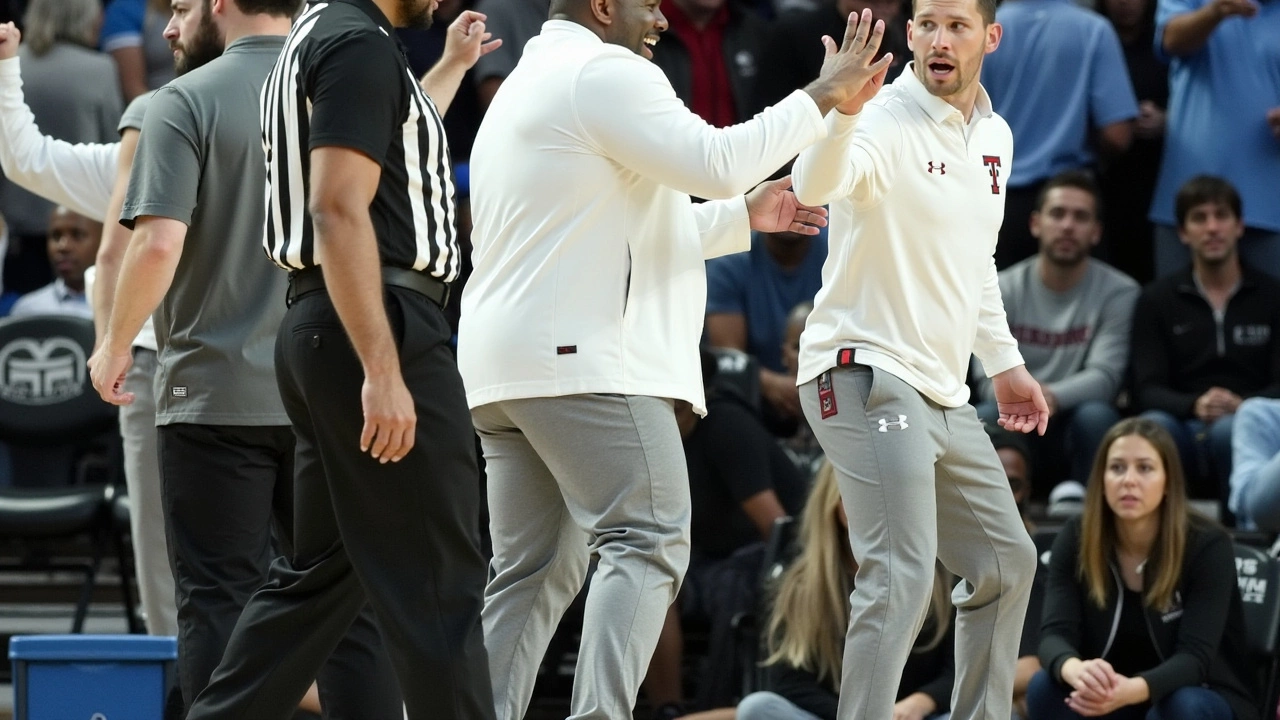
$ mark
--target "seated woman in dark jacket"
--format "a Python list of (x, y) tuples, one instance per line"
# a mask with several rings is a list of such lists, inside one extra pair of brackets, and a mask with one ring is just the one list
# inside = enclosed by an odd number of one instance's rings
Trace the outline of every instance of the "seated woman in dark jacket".
[[(832, 467), (824, 461), (801, 517), (799, 534), (800, 554), (780, 580), (766, 634), (769, 657), (765, 661), (770, 692), (759, 692), (746, 696), (737, 707), (737, 720), (835, 720), (851, 594), (857, 566), (850, 550), (846, 518)], [(941, 717), (949, 710), (954, 674), (954, 641), (950, 590), (946, 575), (939, 570), (929, 615), (904, 670), (894, 711), (894, 720), (917, 720)]]
[(1159, 425), (1141, 417), (1118, 422), (1103, 439), (1089, 479), (1082, 516), (1066, 525), (1053, 544), (1048, 585), (1044, 602), (1039, 655), (1043, 669), (1034, 677), (1028, 690), (1028, 709), (1033, 720), (1086, 717), (1143, 718), (1150, 720), (1259, 720), (1252, 693), (1241, 598), (1237, 586), (1232, 540), (1223, 528), (1188, 511), (1182, 467), (1173, 440)]

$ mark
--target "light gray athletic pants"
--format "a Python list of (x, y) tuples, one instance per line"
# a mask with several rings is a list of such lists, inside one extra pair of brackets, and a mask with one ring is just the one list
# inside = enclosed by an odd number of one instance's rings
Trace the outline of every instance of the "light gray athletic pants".
[(154, 381), (157, 364), (157, 352), (136, 346), (133, 350), (133, 363), (126, 375), (124, 390), (136, 394), (133, 404), (121, 406), (119, 414), (126, 484), (130, 503), (130, 527), (140, 601), (148, 633), (152, 635), (177, 636), (177, 614), (174, 579), (168, 556), (161, 496), (160, 468), (157, 448), (156, 403)]
[[(956, 629), (956, 667), (952, 720), (1007, 720), (1011, 715), (1013, 684), (1021, 630), (1035, 570), (1036, 552), (1021, 520), (999, 460), (972, 407), (947, 408), (930, 401), (905, 382), (884, 370), (855, 365), (833, 370), (801, 387), (801, 406), (815, 434), (835, 468), (847, 516), (853, 553), (859, 564), (844, 655), (838, 717), (842, 720), (882, 720), (890, 718), (904, 663), (927, 615), (936, 558), (961, 579), (951, 596), (958, 610)], [(821, 394), (830, 401), (824, 417)], [(819, 387), (829, 377), (831, 390)]]
[(575, 395), (496, 402), (472, 410), (484, 451), (494, 556), (482, 616), (498, 720), (521, 720), (529, 704), (539, 666), (560, 619), (583, 585), (592, 552), (600, 558), (587, 598), (570, 711), (570, 720), (630, 718), (640, 685), (657, 642), (667, 610), (678, 590), (689, 560), (690, 498), (683, 448), (670, 400), (639, 396)]

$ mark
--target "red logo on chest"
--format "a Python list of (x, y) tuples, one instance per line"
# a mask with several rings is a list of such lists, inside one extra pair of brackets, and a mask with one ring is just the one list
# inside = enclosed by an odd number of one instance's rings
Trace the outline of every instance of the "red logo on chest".
[(991, 155), (983, 155), (983, 162), (988, 168), (992, 180), (991, 189), (993, 195), (1000, 195), (1000, 190), (999, 180), (1000, 174), (999, 169), (1001, 166), (1001, 160), (999, 156)]

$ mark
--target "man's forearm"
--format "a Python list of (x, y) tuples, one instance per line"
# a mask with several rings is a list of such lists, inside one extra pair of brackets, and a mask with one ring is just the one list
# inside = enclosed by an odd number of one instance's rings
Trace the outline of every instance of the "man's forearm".
[(421, 84), (424, 91), (436, 106), (437, 111), (441, 116), (445, 115), (453, 100), (467, 71), (466, 67), (459, 63), (442, 60), (430, 69), (421, 79)]
[(1171, 18), (1165, 26), (1161, 42), (1165, 52), (1171, 55), (1183, 56), (1195, 53), (1202, 49), (1223, 18), (1216, 10), (1214, 3), (1209, 3), (1194, 11), (1188, 12)]
[(129, 246), (132, 232), (118, 222), (126, 195), (133, 157), (136, 149), (138, 133), (135, 129), (124, 132), (121, 143), (121, 153), (117, 170), (116, 183), (109, 201), (104, 219), (104, 228), (95, 262), (97, 268), (92, 300), (94, 312), (95, 333), (98, 343), (104, 339), (107, 331), (107, 322), (112, 313), (122, 260)]
[(368, 377), (390, 372), (399, 372), (398, 352), (392, 336), (384, 302), (380, 260), (373, 227), (366, 212), (363, 217), (356, 217), (313, 213), (316, 244), (327, 289), (336, 311)]
[[(166, 233), (156, 233), (150, 222), (140, 221), (137, 225), (118, 273), (114, 296), (103, 344), (107, 354), (117, 355), (127, 353), (146, 320), (156, 309), (171, 285), (182, 253), (183, 237), (174, 237)], [(109, 280), (101, 268), (97, 282), (100, 286)]]

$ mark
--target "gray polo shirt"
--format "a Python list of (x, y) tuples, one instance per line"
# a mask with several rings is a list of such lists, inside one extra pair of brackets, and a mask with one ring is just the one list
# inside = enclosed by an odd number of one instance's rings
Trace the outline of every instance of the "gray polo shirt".
[(274, 340), (283, 316), (287, 277), (263, 256), (265, 165), (259, 121), (259, 93), (283, 46), (284, 36), (253, 36), (234, 41), (219, 58), (176, 79), (155, 93), (147, 107), (120, 222), (130, 227), (140, 215), (176, 219), (189, 226), (173, 285), (153, 316), (160, 350), (156, 392), (158, 425), (181, 423), (247, 426), (289, 425), (274, 378)]
[(141, 130), (147, 106), (155, 92), (154, 90), (142, 94), (133, 99), (125, 109), (117, 126), (117, 130), (121, 135), (127, 129)]

